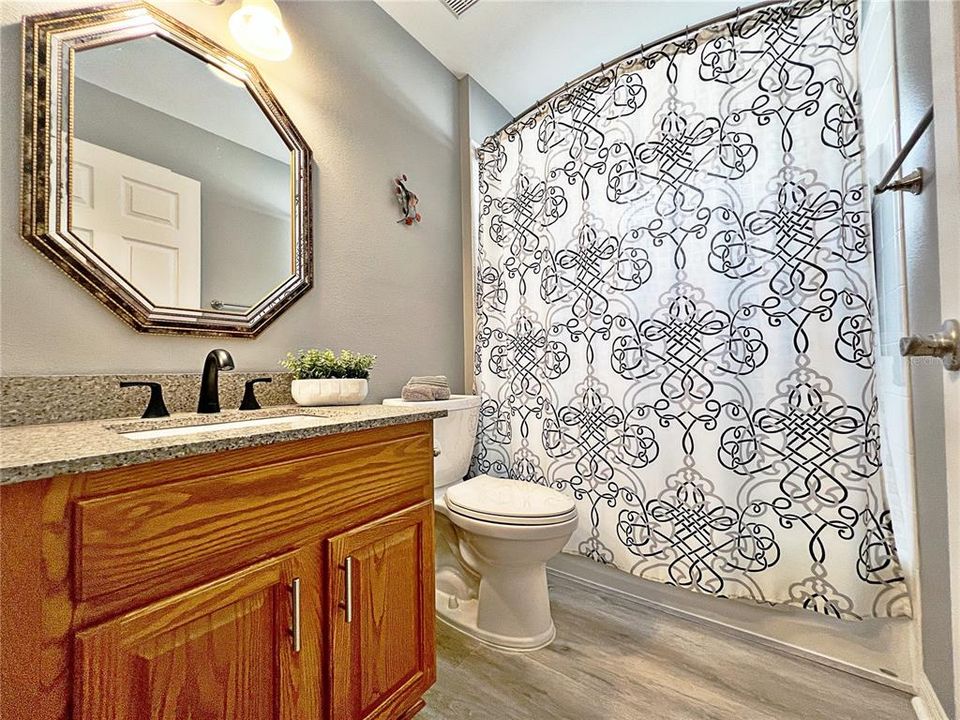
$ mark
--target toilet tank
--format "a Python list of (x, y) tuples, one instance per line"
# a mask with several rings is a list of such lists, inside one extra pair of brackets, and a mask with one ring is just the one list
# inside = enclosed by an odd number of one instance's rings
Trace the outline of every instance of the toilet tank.
[(420, 410), (447, 410), (447, 417), (434, 419), (434, 435), (435, 451), (439, 448), (440, 454), (434, 460), (434, 483), (436, 488), (441, 488), (459, 481), (467, 474), (471, 459), (478, 425), (480, 398), (472, 395), (452, 395), (449, 400), (441, 401), (409, 402), (396, 397), (383, 400), (384, 405), (404, 406)]

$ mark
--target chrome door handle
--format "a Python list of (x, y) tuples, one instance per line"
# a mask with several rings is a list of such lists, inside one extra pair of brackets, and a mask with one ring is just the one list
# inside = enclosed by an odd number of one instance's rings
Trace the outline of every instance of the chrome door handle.
[(900, 356), (924, 356), (941, 358), (945, 369), (949, 371), (960, 371), (960, 323), (954, 319), (949, 319), (944, 321), (939, 331), (930, 335), (924, 336), (914, 335), (900, 338)]
[(300, 578), (294, 578), (291, 583), (290, 589), (291, 595), (292, 617), (291, 634), (292, 648), (294, 653), (299, 653), (301, 649), (301, 639), (300, 618), (301, 614), (300, 591)]
[(345, 621), (351, 624), (353, 617), (353, 584), (352, 557), (348, 556), (345, 560), (344, 571), (345, 569), (345, 598), (344, 602), (345, 614)]

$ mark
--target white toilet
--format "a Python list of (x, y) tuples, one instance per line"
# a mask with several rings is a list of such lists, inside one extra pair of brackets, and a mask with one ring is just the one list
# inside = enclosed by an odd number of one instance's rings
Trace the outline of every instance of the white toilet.
[(550, 610), (545, 568), (546, 562), (561, 551), (577, 526), (577, 513), (573, 500), (556, 490), (531, 483), (482, 475), (462, 482), (469, 468), (478, 421), (480, 400), (477, 396), (456, 395), (445, 401), (407, 403), (400, 399), (383, 400), (386, 405), (408, 405), (423, 409), (445, 409), (449, 416), (434, 421), (435, 462), (436, 560), (436, 602), (438, 617), (471, 636), (504, 650), (525, 651), (542, 648), (552, 641), (556, 633)]

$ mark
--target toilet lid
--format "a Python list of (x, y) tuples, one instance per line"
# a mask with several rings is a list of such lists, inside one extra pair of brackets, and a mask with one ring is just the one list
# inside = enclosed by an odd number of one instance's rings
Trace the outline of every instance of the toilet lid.
[(445, 499), (448, 508), (454, 512), (479, 520), (509, 524), (536, 525), (559, 523), (576, 516), (576, 508), (572, 499), (557, 490), (530, 482), (481, 475), (464, 482), (455, 484), (446, 490)]

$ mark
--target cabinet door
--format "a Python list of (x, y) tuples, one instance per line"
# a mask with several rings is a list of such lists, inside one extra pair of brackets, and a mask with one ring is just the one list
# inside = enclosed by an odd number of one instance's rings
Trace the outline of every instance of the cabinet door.
[(226, 720), (320, 718), (322, 705), (321, 573), (323, 558), (319, 543), (254, 565), (221, 579), (149, 605), (78, 633), (76, 640), (75, 716), (80, 720)]
[(338, 720), (390, 720), (412, 716), (422, 705), (420, 698), (435, 680), (433, 502), (425, 502), (406, 510), (383, 518), (331, 539), (328, 558), (330, 588), (328, 613), (332, 664), (330, 690), (332, 717)]

